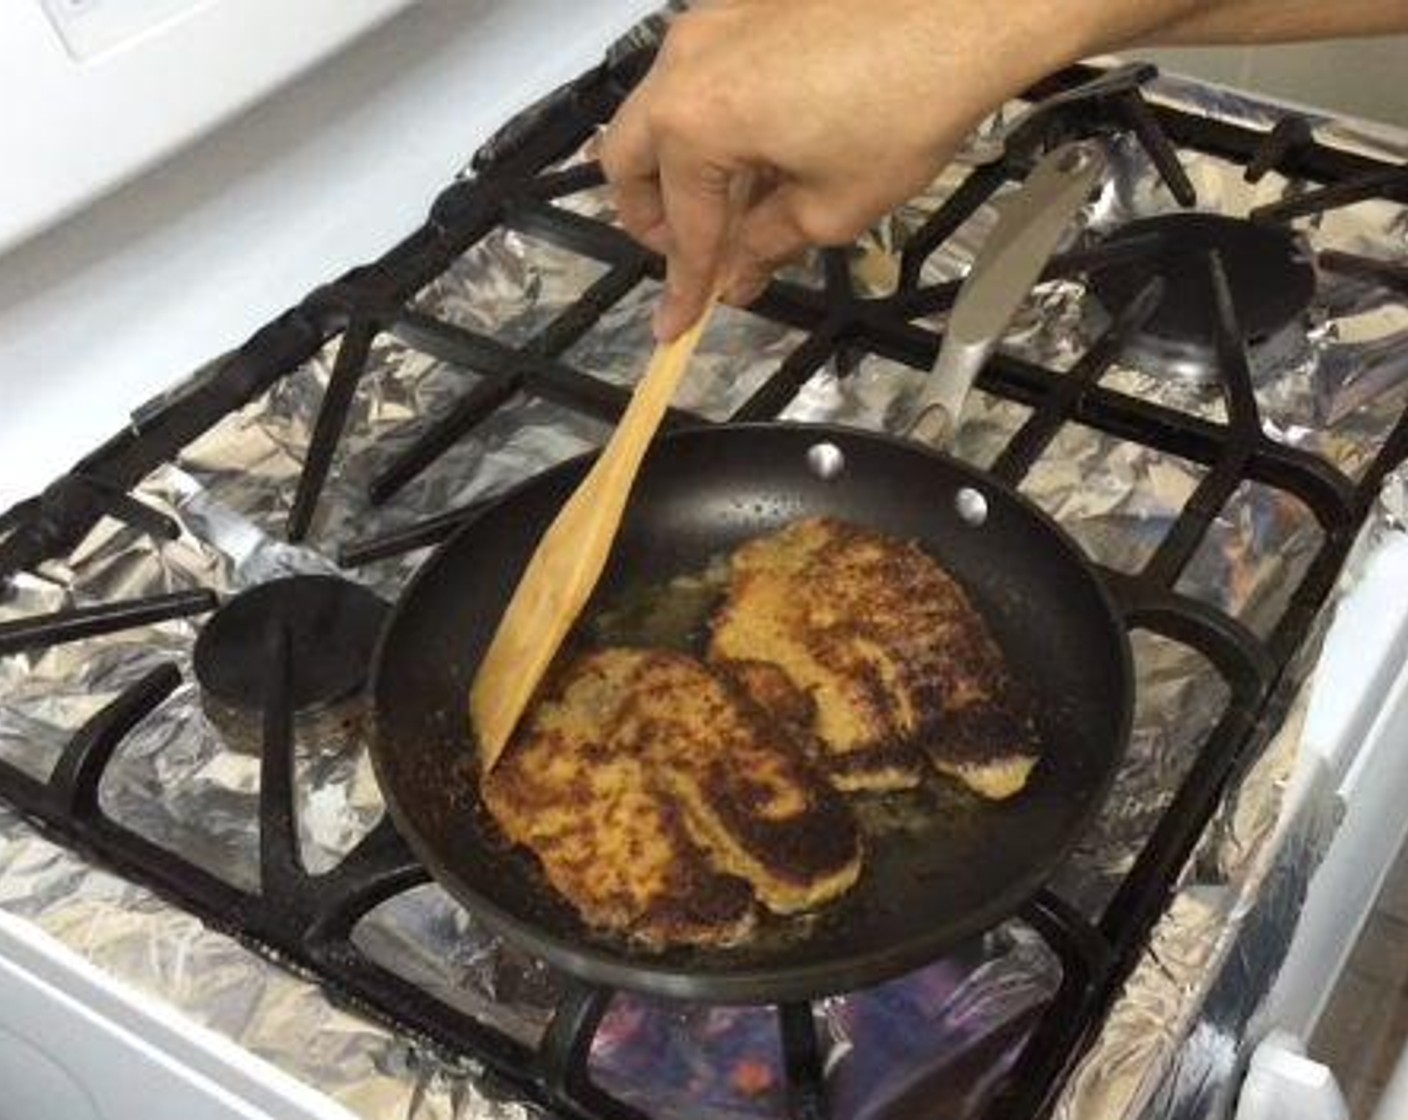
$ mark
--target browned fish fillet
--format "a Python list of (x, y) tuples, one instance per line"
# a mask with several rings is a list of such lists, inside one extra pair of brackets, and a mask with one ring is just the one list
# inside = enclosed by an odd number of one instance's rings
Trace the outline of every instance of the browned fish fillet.
[(722, 672), (759, 706), (784, 725), (793, 736), (805, 742), (811, 741), (817, 716), (816, 704), (810, 694), (801, 690), (779, 666), (770, 662), (755, 660), (715, 661), (715, 668)]
[(551, 885), (571, 903), (590, 926), (622, 933), (646, 945), (660, 947), (673, 944), (724, 945), (739, 940), (753, 925), (752, 893), (741, 879), (714, 871), (689, 835), (678, 811), (647, 777), (647, 762), (630, 746), (612, 740), (609, 734), (634, 675), (634, 665), (607, 658), (587, 658), (573, 665), (556, 683), (548, 699), (536, 705), (497, 764), (481, 782), (484, 802), (507, 837), (535, 853)]
[(668, 651), (614, 651), (615, 659), (633, 658), (638, 672), (618, 721), (619, 740), (638, 745), (642, 755), (655, 761), (652, 773), (680, 807), (689, 832), (708, 853), (716, 867), (746, 879), (769, 910), (786, 913), (813, 908), (840, 895), (856, 881), (861, 865), (859, 834), (849, 810), (782, 727), (698, 660)]
[(768, 908), (784, 912), (815, 906), (847, 890), (860, 870), (859, 839), (850, 813), (782, 731), (744, 697), (695, 659), (665, 651), (607, 649), (576, 660), (535, 709), (483, 786), (484, 801), (509, 838), (534, 850), (553, 885), (594, 925), (631, 934), (646, 943), (727, 944), (746, 932), (752, 888)]
[[(784, 721), (796, 722), (808, 703), (814, 711), (809, 725), (831, 781), (842, 790), (907, 788), (919, 782), (925, 753), (936, 767), (988, 798), (1008, 797), (1022, 788), (1036, 759), (1029, 721), (1013, 713), (1001, 654), (959, 585), (919, 547), (834, 520), (809, 519), (743, 546), (734, 554), (727, 597), (714, 622), (710, 659), (733, 672), (754, 699)], [(778, 667), (788, 684), (757, 668), (759, 661)]]
[(930, 761), (938, 771), (959, 780), (975, 792), (991, 800), (1002, 800), (1016, 794), (1024, 788), (1037, 760), (1035, 733), (1028, 720), (1008, 709), (1009, 701), (983, 699), (947, 712), (926, 747)]

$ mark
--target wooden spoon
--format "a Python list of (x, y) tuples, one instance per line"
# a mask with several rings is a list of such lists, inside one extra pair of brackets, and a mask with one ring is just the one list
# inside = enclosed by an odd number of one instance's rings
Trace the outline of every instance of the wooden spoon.
[(614, 433), (593, 466), (542, 537), (523, 574), (473, 682), (470, 694), (470, 714), (480, 744), (482, 772), (487, 773), (499, 758), (540, 681), (599, 580), (617, 532), (640, 463), (674, 395), (716, 304), (712, 298), (694, 326), (671, 342), (658, 346)]

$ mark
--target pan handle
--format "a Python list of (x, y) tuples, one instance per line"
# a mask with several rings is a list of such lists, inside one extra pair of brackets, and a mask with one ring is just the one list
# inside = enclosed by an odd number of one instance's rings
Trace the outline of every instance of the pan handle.
[(1058, 146), (1041, 159), (1020, 189), (993, 202), (999, 217), (966, 277), (948, 320), (937, 361), (918, 398), (907, 435), (930, 446), (942, 446), (953, 433), (973, 382), (1051, 257), (1061, 237), (1102, 176), (1107, 162), (1104, 150), (1097, 142), (1081, 141)]

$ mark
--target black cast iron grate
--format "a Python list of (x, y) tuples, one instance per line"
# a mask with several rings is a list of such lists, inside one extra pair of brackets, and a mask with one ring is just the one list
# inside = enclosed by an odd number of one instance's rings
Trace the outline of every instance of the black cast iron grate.
[[(440, 195), (426, 224), (385, 256), (312, 293), (176, 398), (146, 413), (43, 493), (0, 516), (0, 579), (72, 550), (103, 514), (157, 536), (173, 536), (176, 526), (129, 495), (129, 489), (211, 426), (311, 358), (328, 339), (343, 335), (287, 527), (291, 540), (306, 535), (374, 336), (385, 330), (434, 357), (475, 369), (482, 381), (374, 479), (369, 497), (382, 502), (513, 395), (524, 390), (609, 421), (618, 417), (629, 392), (570, 368), (562, 354), (643, 277), (660, 277), (662, 264), (617, 229), (555, 206), (553, 200), (599, 182), (594, 165), (544, 171), (579, 148), (643, 74), (650, 56), (641, 52), (602, 65), (519, 119), (480, 152), (474, 174)], [(1052, 892), (1043, 892), (1021, 913), (1061, 958), (1062, 984), (1023, 1047), (989, 1117), (1034, 1117), (1048, 1110), (1142, 948), (1230, 776), (1251, 745), (1276, 685), (1328, 591), (1387, 471), (1408, 454), (1408, 418), (1402, 418), (1357, 484), (1310, 454), (1276, 443), (1263, 433), (1223, 262), (1214, 251), (1205, 260), (1229, 422), (1217, 424), (1120, 394), (1097, 383), (1126, 340), (1154, 313), (1163, 294), (1157, 280), (1135, 295), (1073, 369), (1063, 374), (1000, 354), (983, 370), (979, 387), (1032, 409), (991, 470), (1012, 485), (1025, 477), (1063, 424), (1079, 423), (1207, 466), (1196, 492), (1140, 573), (1104, 572), (1130, 626), (1170, 637), (1204, 654), (1230, 688), (1229, 704), (1100, 920), (1094, 924)], [(352, 943), (352, 930), (377, 904), (429, 879), (385, 820), (334, 869), (314, 876), (301, 863), (294, 816), (290, 633), (277, 622), (265, 634), (260, 890), (241, 890), (113, 822), (98, 807), (98, 781), (120, 743), (181, 681), (175, 666), (159, 666), (87, 722), (72, 739), (46, 782), (0, 762), (0, 793), (45, 830), (108, 866), (171, 897), (215, 927), (314, 975), (333, 995), (370, 1016), (476, 1059), (516, 1089), (571, 1116), (612, 1120), (640, 1115), (593, 1084), (586, 1070), (591, 1042), (614, 993), (600, 988), (569, 986), (539, 1046), (533, 1049), (438, 1001), (363, 955)], [(949, 305), (957, 285), (920, 285), (922, 263), (1000, 186), (1023, 176), (1039, 151), (1070, 136), (1129, 131), (1141, 142), (1181, 205), (1197, 202), (1176, 150), (1190, 147), (1244, 164), (1250, 181), (1274, 168), (1324, 185), (1253, 215), (1274, 222), (1378, 196), (1408, 201), (1408, 170), (1319, 145), (1303, 118), (1288, 116), (1264, 133), (1145, 101), (1140, 88), (1155, 72), (1148, 66), (1103, 72), (1078, 66), (1030, 91), (1038, 106), (1012, 131), (1002, 158), (978, 168), (907, 243), (897, 291), (883, 300), (856, 297), (843, 253), (828, 253), (824, 292), (775, 282), (752, 310), (807, 336), (730, 419), (773, 419), (825, 362), (868, 352), (927, 370), (938, 338), (909, 320)], [(1294, 494), (1313, 512), (1323, 532), (1321, 546), (1268, 639), (1174, 587), (1225, 501), (1247, 479)], [(407, 301), (475, 242), (502, 224), (604, 262), (607, 272), (531, 342), (517, 348), (413, 310)], [(214, 609), (217, 597), (198, 589), (0, 624), (0, 656)], [(829, 1115), (813, 1008), (799, 1003), (777, 1008), (791, 1112), (815, 1120)], [(453, 509), (403, 530), (343, 546), (339, 559), (350, 567), (440, 541), (477, 511)], [(1404, 293), (1408, 274), (1399, 264), (1328, 252), (1319, 264)], [(1129, 239), (1056, 259), (1048, 276), (1094, 271), (1154, 247)]]

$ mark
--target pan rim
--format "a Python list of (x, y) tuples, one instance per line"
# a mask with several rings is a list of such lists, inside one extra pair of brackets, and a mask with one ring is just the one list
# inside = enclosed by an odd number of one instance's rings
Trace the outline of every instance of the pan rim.
[(663, 444), (692, 437), (781, 432), (872, 443), (929, 458), (1007, 500), (1040, 523), (1052, 541), (1082, 571), (1116, 647), (1112, 650), (1120, 692), (1115, 754), (1117, 759), (1094, 785), (1083, 812), (1051, 854), (949, 927), (950, 935), (939, 948), (921, 940), (846, 955), (844, 961), (748, 965), (726, 971), (691, 971), (687, 964), (625, 956), (607, 946), (571, 940), (517, 916), (485, 894), (463, 883), (419, 829), (387, 775), (380, 703), (386, 665), (385, 650), (414, 590), (481, 520), (531, 487), (542, 486), (588, 468), (601, 449), (574, 456), (523, 480), (487, 502), (432, 551), (403, 588), (378, 635), (369, 682), (373, 704), (372, 766), (386, 808), (396, 829), (439, 886), (487, 928), (581, 982), (669, 999), (760, 1006), (817, 998), (871, 987), (935, 962), (970, 939), (1017, 916), (1073, 851), (1107, 800), (1129, 745), (1134, 709), (1134, 665), (1128, 623), (1105, 578), (1070, 535), (1051, 516), (1011, 485), (942, 451), (890, 434), (841, 425), (786, 421), (680, 425), (658, 436), (646, 458)]

